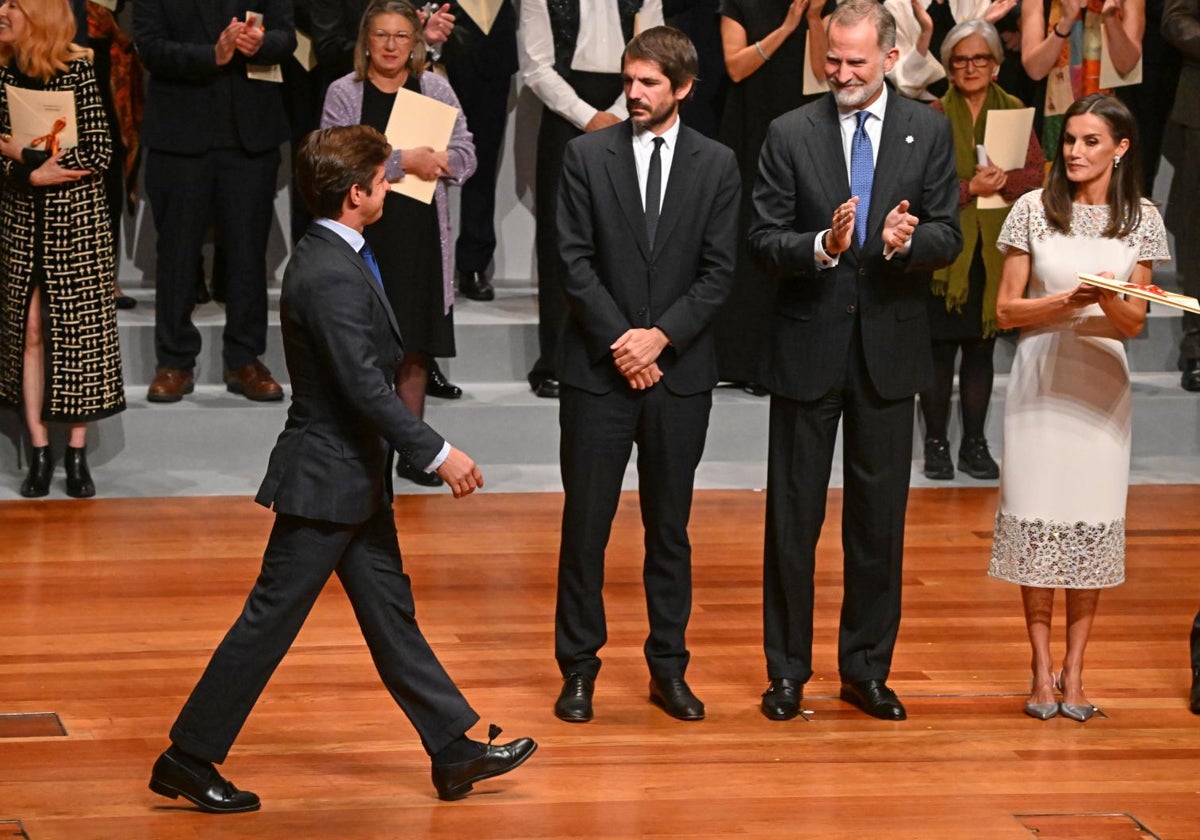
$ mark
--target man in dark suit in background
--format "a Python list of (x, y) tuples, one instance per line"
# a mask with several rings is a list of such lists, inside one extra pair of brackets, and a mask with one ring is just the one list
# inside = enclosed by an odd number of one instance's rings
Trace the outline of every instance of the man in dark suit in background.
[[(291, 0), (138, 0), (134, 6), (135, 41), (149, 77), (141, 139), (148, 152), (144, 180), (157, 231), (155, 344), (158, 369), (147, 394), (150, 402), (176, 402), (194, 389), (194, 365), (201, 348), (200, 334), (190, 319), (195, 303), (197, 269), (208, 225), (215, 218), (226, 282), (226, 320), (223, 337), (224, 377), (228, 390), (256, 401), (282, 400), (282, 390), (258, 357), (265, 353), (267, 328), (266, 247), (272, 217), (280, 145), (288, 139), (288, 125), (280, 83), (251, 78), (251, 65), (277, 66), (291, 55), (296, 47)], [(245, 21), (247, 9), (260, 16), (257, 24)]]
[(257, 580), (238, 619), (222, 641), (171, 730), (172, 746), (155, 762), (150, 790), (173, 799), (181, 795), (209, 813), (257, 810), (259, 798), (226, 782), (212, 764), (223, 762), (252, 707), (294, 639), (331, 573), (338, 573), (383, 682), (412, 723), (432, 761), (432, 780), (441, 799), (461, 799), (477, 781), (513, 770), (533, 753), (537, 745), (527, 737), (496, 748), (490, 742), (500, 731), (492, 726), (487, 745), (465, 736), (479, 718), (442, 667), (416, 624), (412, 591), (402, 565), (392, 504), (391, 465), (394, 452), (441, 475), (458, 499), (483, 485), (475, 463), (408, 411), (393, 390), (395, 371), (402, 357), (401, 337), (369, 249), (364, 248), (363, 228), (380, 217), (388, 186), (383, 166), (391, 150), (382, 134), (362, 125), (316, 131), (306, 138), (298, 154), (296, 180), (316, 221), (297, 246), (286, 271), (281, 298), (281, 327), (294, 397), (256, 501), (275, 510), (276, 518)]
[(677, 109), (691, 91), (697, 68), (696, 51), (685, 35), (669, 27), (654, 27), (635, 37), (624, 50), (622, 75), (629, 119), (611, 128), (578, 137), (566, 146), (558, 208), (558, 236), (569, 315), (559, 346), (561, 466), (565, 494), (556, 607), (556, 658), (565, 681), (554, 711), (562, 720), (582, 722), (592, 719), (592, 695), (606, 633), (602, 592), (605, 551), (632, 445), (638, 446), (639, 493), (645, 537), (644, 582), (651, 629), (644, 648), (651, 676), (650, 700), (683, 721), (704, 718), (704, 707), (683, 680), (689, 657), (684, 638), (691, 607), (691, 554), (687, 531), (695, 472), (703, 451), (717, 370), (709, 325), (732, 286), (740, 176), (731, 150), (681, 124)]
[(832, 93), (773, 121), (762, 151), (750, 234), (750, 251), (781, 275), (769, 365), (762, 380), (771, 392), (764, 575), (764, 643), (770, 684), (761, 701), (764, 715), (782, 721), (798, 715), (803, 685), (811, 676), (815, 549), (822, 526), (839, 418), (843, 429), (845, 490), (843, 516), (844, 588), (838, 655), (842, 698), (881, 719), (904, 720), (905, 708), (886, 684), (899, 625), (904, 522), (912, 459), (913, 399), (932, 373), (931, 348), (925, 305), (932, 270), (951, 263), (961, 249), (953, 148), (948, 120), (927, 107), (900, 97), (883, 82), (897, 58), (894, 19), (876, 0), (847, 0), (829, 17), (826, 74)]

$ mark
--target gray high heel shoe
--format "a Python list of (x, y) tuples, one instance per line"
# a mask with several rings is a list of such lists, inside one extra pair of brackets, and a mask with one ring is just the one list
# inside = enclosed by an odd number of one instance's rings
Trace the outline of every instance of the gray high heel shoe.
[[(1024, 713), (1029, 716), (1043, 721), (1048, 720), (1056, 716), (1059, 710), (1059, 704), (1053, 701), (1046, 703), (1034, 703), (1027, 700), (1024, 707)], [(1031, 694), (1034, 688), (1035, 684), (1031, 679)]]
[[(1082, 723), (1088, 721), (1099, 709), (1095, 706), (1090, 704), (1086, 705), (1071, 704), (1062, 701), (1059, 705), (1059, 710), (1063, 716)], [(1063, 673), (1061, 670), (1055, 679), (1055, 688), (1062, 693), (1063, 687), (1062, 679)]]

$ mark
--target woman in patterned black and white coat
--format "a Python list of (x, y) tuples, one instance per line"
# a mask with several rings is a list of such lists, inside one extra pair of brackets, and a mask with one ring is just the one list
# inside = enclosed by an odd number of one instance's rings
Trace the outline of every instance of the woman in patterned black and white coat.
[[(54, 467), (49, 447), (47, 421), (70, 423), (70, 437), (65, 459), (68, 494), (79, 498), (96, 494), (85, 458), (87, 423), (117, 413), (125, 407), (113, 290), (112, 232), (101, 178), (111, 160), (111, 143), (94, 72), (87, 51), (71, 43), (76, 24), (67, 0), (6, 0), (0, 4), (0, 402), (20, 407), (34, 447), (28, 475), (21, 487), (23, 497), (47, 495)], [(49, 155), (43, 142), (32, 148), (13, 135), (9, 88), (73, 92), (78, 144)]]

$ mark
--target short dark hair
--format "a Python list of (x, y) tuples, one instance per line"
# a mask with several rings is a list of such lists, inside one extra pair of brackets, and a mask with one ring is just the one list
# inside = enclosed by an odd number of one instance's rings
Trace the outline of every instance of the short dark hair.
[(652, 27), (636, 35), (626, 46), (622, 56), (622, 66), (629, 60), (642, 60), (656, 63), (675, 91), (690, 81), (695, 80), (698, 74), (698, 58), (696, 48), (686, 34), (676, 28), (664, 25)]
[(894, 17), (880, 0), (846, 0), (831, 13), (826, 23), (826, 34), (835, 25), (846, 27), (853, 26), (866, 19), (870, 19), (874, 24), (877, 31), (877, 43), (880, 49), (886, 53), (896, 46), (896, 23)]
[[(1121, 238), (1127, 236), (1137, 228), (1141, 220), (1142, 178), (1136, 121), (1128, 108), (1117, 98), (1097, 92), (1076, 101), (1065, 111), (1062, 130), (1065, 135), (1066, 126), (1072, 117), (1090, 113), (1102, 119), (1108, 127), (1116, 143), (1128, 138), (1130, 146), (1120, 158), (1120, 164), (1114, 166), (1107, 191), (1107, 203), (1110, 211), (1108, 224), (1102, 235), (1109, 238)], [(1059, 144), (1042, 197), (1042, 203), (1048, 220), (1054, 228), (1065, 234), (1070, 231), (1075, 186), (1068, 180), (1060, 135)]]
[(314, 131), (305, 136), (296, 155), (296, 183), (312, 216), (336, 219), (341, 215), (344, 200), (352, 186), (359, 185), (370, 195), (373, 181), (380, 166), (384, 165), (391, 153), (391, 148), (385, 136), (374, 128), (364, 125), (353, 125), (327, 128)]

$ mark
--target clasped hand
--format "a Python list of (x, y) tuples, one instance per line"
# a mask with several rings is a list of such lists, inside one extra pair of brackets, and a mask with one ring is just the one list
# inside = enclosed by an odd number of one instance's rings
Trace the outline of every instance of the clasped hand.
[(642, 390), (651, 387), (663, 376), (656, 362), (658, 357), (670, 341), (667, 337), (657, 326), (648, 329), (632, 328), (626, 331), (609, 347), (613, 352), (613, 360), (618, 370), (635, 390)]
[(436, 180), (443, 175), (449, 175), (450, 171), (447, 151), (436, 151), (431, 147), (426, 146), (403, 150), (401, 154), (401, 163), (405, 172), (414, 175), (421, 180), (430, 181)]

